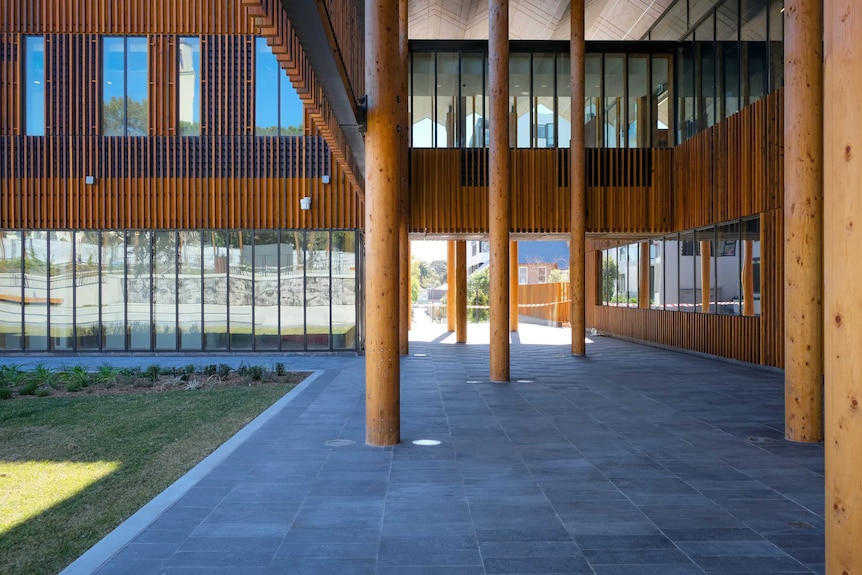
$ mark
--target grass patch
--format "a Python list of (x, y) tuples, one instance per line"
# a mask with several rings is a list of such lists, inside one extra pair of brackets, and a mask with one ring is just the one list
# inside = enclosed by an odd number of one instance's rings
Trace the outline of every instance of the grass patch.
[(5, 575), (57, 573), (293, 387), (287, 384), (220, 387), (187, 391), (48, 398), (0, 402), (0, 572)]

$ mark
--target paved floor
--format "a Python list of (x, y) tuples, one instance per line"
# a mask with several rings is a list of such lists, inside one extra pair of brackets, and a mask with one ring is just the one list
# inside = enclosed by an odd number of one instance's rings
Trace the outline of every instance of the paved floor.
[[(452, 336), (424, 325), (414, 330), (410, 356), (402, 362), (402, 443), (390, 449), (364, 446), (364, 361), (356, 357), (307, 356), (290, 359), (290, 368), (322, 371), (74, 564), (66, 573), (134, 574), (414, 574), (581, 573), (640, 575), (823, 573), (823, 446), (792, 444), (782, 440), (782, 375), (776, 372), (655, 349), (603, 337), (590, 338), (587, 358), (571, 358), (567, 331), (524, 325), (511, 346), (512, 384), (488, 383), (487, 326), (472, 329), (470, 345), (451, 345)], [(433, 447), (412, 443), (422, 438), (441, 442)]]

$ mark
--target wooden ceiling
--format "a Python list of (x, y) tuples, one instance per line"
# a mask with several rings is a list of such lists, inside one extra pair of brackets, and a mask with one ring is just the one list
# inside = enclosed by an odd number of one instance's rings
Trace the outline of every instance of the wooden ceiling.
[[(409, 35), (411, 39), (488, 39), (488, 0), (409, 0)], [(674, 0), (585, 0), (586, 40), (638, 40)], [(569, 36), (570, 0), (509, 0), (510, 38), (516, 40), (547, 39), (568, 40)]]

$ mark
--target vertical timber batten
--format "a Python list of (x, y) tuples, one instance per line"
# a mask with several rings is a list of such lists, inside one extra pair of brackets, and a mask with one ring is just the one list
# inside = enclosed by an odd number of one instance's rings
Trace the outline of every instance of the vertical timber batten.
[(450, 239), (447, 243), (447, 331), (454, 332), (456, 324), (456, 306), (455, 269), (456, 260), (455, 258), (456, 242)]
[(823, 172), (822, 57), (822, 5), (820, 0), (786, 0), (784, 17), (785, 25), (785, 165), (785, 198), (784, 203), (785, 239), (785, 436), (792, 441), (815, 442), (822, 439), (823, 314), (822, 303)]
[(860, 466), (862, 462), (862, 369), (862, 293), (859, 288), (859, 247), (862, 241), (862, 115), (857, 96), (862, 88), (862, 43), (858, 40), (862, 27), (862, 4), (854, 0), (825, 0), (824, 5), (824, 134), (823, 138), (824, 176), (824, 329), (826, 409), (825, 466), (825, 512), (826, 574), (862, 574), (862, 489), (860, 485)]
[(509, 299), (508, 256), (510, 224), (509, 174), (510, 170), (509, 129), (508, 103), (509, 99), (509, 73), (508, 0), (489, 0), (489, 116), (491, 127), (489, 149), (489, 192), (490, 284), (490, 381), (495, 382), (509, 382), (510, 376), (509, 321)]
[(467, 256), (466, 241), (460, 240), (455, 242), (455, 281), (456, 285), (455, 290), (456, 318), (456, 343), (467, 343)]
[[(571, 204), (570, 276), (571, 288), (571, 309), (570, 318), (572, 334), (572, 355), (583, 356), (586, 352), (585, 336), (586, 322), (585, 258), (586, 240), (586, 198), (584, 121), (572, 121), (571, 128), (570, 186)], [(572, 118), (584, 118), (585, 30), (585, 17), (584, 0), (571, 0), (571, 28), (570, 53), (572, 92)]]
[(517, 332), (519, 327), (518, 323), (519, 307), (519, 283), (518, 242), (512, 240), (509, 247), (509, 253), (510, 309), (509, 313), (510, 329), (511, 332)]
[(388, 446), (400, 442), (399, 275), (399, 231), (401, 216), (400, 188), (401, 178), (398, 162), (400, 145), (399, 124), (402, 120), (398, 98), (402, 80), (399, 76), (399, 0), (367, 0), (366, 5), (366, 79), (367, 101), (366, 174), (366, 441), (369, 445)]

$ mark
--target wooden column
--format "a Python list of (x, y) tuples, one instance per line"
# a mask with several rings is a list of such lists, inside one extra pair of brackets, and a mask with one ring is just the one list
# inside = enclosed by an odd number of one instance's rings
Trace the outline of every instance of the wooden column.
[(490, 125), (489, 164), (489, 228), (490, 250), (490, 381), (495, 382), (508, 382), (510, 377), (509, 334), (509, 299), (508, 256), (510, 221), (509, 179), (510, 165), (508, 112), (509, 84), (508, 0), (489, 0), (489, 115)]
[(456, 327), (456, 343), (467, 343), (467, 245), (465, 240), (460, 240), (455, 243), (455, 291), (456, 317), (455, 321)]
[(455, 241), (449, 240), (446, 244), (446, 331), (455, 331), (455, 324), (457, 313), (457, 306), (455, 294)]
[(509, 247), (509, 254), (510, 306), (509, 316), (510, 326), (510, 332), (518, 332), (519, 298), (518, 299), (519, 280), (518, 243), (519, 242), (511, 241)]
[(400, 178), (398, 162), (400, 145), (399, 124), (402, 120), (398, 100), (401, 83), (399, 61), (398, 0), (368, 0), (365, 5), (365, 39), (367, 108), (365, 210), (366, 246), (366, 443), (376, 446), (394, 445), (400, 441), (399, 271)]
[(639, 280), (638, 303), (640, 308), (646, 309), (650, 309), (650, 300), (651, 296), (650, 289), (649, 273), (650, 269), (650, 241), (640, 242), (639, 275)]
[(407, 250), (406, 261), (409, 263), (408, 267), (409, 271), (407, 277), (407, 296), (409, 304), (409, 312), (407, 318), (407, 322), (408, 332), (412, 327), (413, 308), (412, 291), (412, 250), (411, 243), (408, 237), (407, 246)]
[(824, 274), (825, 412), (826, 574), (862, 574), (862, 484), (860, 480), (860, 463), (862, 459), (862, 340), (862, 301), (860, 255), (862, 220), (862, 113), (858, 99), (862, 89), (862, 45), (858, 36), (862, 28), (862, 4), (854, 0), (825, 0), (824, 5), (824, 136), (823, 140), (824, 174)]
[(785, 0), (785, 76), (784, 153), (785, 185), (784, 194), (785, 254), (784, 259), (785, 289), (785, 437), (794, 441), (815, 442), (822, 440), (823, 316), (822, 302), (823, 292), (822, 274), (823, 226), (822, 217), (823, 181), (822, 34), (822, 5), (820, 0)]
[(586, 201), (584, 125), (585, 31), (584, 0), (571, 0), (571, 34), (570, 47), (572, 108), (570, 177), (571, 213), (570, 265), (571, 299), (571, 310), (570, 317), (572, 336), (572, 355), (583, 356), (586, 352), (585, 336), (586, 322), (585, 259), (586, 237)]
[(407, 29), (408, 11), (407, 0), (398, 0), (399, 20), (399, 94), (398, 98), (400, 119), (399, 118), (400, 156), (399, 166), (400, 183), (400, 217), (398, 234), (399, 246), (399, 267), (400, 271), (399, 284), (400, 295), (399, 350), (401, 356), (409, 355), (409, 341), (410, 317), (412, 309), (410, 287), (411, 264), (409, 253), (409, 240), (408, 233), (410, 208), (409, 177), (409, 158), (407, 89), (408, 75), (408, 36)]
[(742, 310), (744, 316), (755, 316), (754, 293), (753, 268), (753, 240), (744, 240), (743, 245), (744, 249), (743, 258), (742, 272), (743, 306)]
[(701, 266), (701, 289), (702, 293), (701, 304), (701, 311), (704, 313), (709, 313), (711, 304), (711, 272), (712, 268), (711, 245), (709, 240), (700, 240)]

